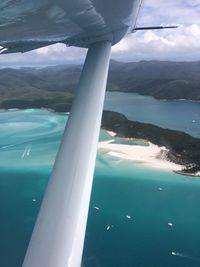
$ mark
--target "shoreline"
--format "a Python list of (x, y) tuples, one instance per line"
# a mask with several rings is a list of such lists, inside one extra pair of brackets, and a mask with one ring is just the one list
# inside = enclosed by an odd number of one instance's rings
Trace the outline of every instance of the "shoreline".
[(119, 144), (113, 143), (114, 139), (111, 140), (99, 142), (98, 147), (99, 150), (105, 151), (108, 155), (116, 157), (121, 159), (135, 162), (140, 163), (152, 168), (161, 169), (177, 172), (181, 172), (184, 167), (183, 165), (180, 165), (170, 161), (167, 158), (168, 149), (164, 147), (160, 147), (150, 142), (148, 142), (148, 146), (135, 145)]
[(194, 173), (190, 173), (186, 172), (183, 170), (181, 171), (173, 171), (176, 173), (180, 175), (193, 177), (196, 178), (200, 178), (200, 172)]
[[(147, 167), (169, 171), (172, 171), (180, 175), (195, 177), (197, 178), (200, 177), (200, 173), (190, 173), (184, 172), (185, 165), (178, 164), (173, 162), (168, 159), (168, 155), (169, 149), (163, 146), (162, 147), (154, 144), (148, 141), (148, 146), (126, 144), (122, 144), (112, 143), (116, 140), (113, 139), (105, 141), (98, 142), (98, 150), (101, 151), (112, 157), (118, 158), (124, 160), (142, 164)], [(115, 132), (106, 130), (107, 133), (113, 138), (118, 135)], [(126, 137), (122, 139), (127, 139)]]
[[(171, 151), (164, 146), (159, 146), (154, 144), (149, 141), (145, 140), (148, 144), (148, 146), (144, 146), (135, 144), (134, 145), (128, 144), (120, 144), (114, 143), (115, 139), (104, 141), (100, 141), (98, 144), (98, 150), (106, 152), (107, 155), (124, 160), (142, 164), (147, 167), (158, 169), (166, 171), (171, 171), (177, 174), (187, 176), (193, 177), (197, 178), (200, 177), (200, 172), (194, 173), (190, 173), (185, 171), (185, 165), (178, 164), (169, 160), (168, 153)], [(117, 136), (115, 132), (108, 130), (105, 131), (113, 138)], [(122, 138), (127, 140), (131, 140), (131, 138)]]
[(129, 94), (133, 94), (144, 97), (150, 97), (156, 100), (161, 101), (166, 101), (170, 102), (177, 101), (177, 102), (186, 101), (194, 103), (200, 103), (200, 99), (184, 98), (165, 98), (157, 97), (154, 95), (145, 94), (137, 92), (132, 91), (114, 90), (109, 90), (106, 92), (111, 93), (120, 93)]

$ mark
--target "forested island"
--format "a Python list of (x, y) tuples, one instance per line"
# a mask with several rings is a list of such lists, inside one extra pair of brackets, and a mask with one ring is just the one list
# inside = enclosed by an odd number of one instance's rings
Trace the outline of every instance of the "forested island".
[(169, 151), (167, 155), (169, 161), (186, 166), (181, 172), (187, 174), (192, 174), (196, 173), (200, 171), (200, 138), (195, 138), (183, 132), (178, 131), (174, 130), (166, 129), (150, 124), (133, 121), (128, 120), (125, 116), (119, 113), (110, 111), (104, 111), (102, 119), (102, 128), (116, 133), (118, 137), (131, 138), (135, 138), (144, 139), (149, 141), (157, 145), (166, 147)]

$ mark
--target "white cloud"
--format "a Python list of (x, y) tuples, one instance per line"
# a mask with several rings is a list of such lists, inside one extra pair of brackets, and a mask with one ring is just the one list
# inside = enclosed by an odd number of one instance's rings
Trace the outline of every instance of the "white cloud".
[(24, 65), (29, 66), (34, 65), (38, 66), (43, 65), (53, 65), (69, 63), (78, 63), (83, 62), (86, 55), (87, 50), (82, 48), (70, 47), (68, 47), (64, 44), (57, 43), (59, 44), (56, 44), (45, 47), (32, 51), (23, 54), (23, 53), (10, 54), (4, 55), (0, 55), (0, 67), (12, 65), (15, 66), (22, 66)]
[(144, 0), (143, 7), (140, 14), (139, 20), (139, 24), (145, 24), (145, 25), (150, 23), (152, 24), (159, 23), (164, 24), (168, 23), (173, 24), (182, 24), (186, 25), (193, 24), (200, 24), (200, 1), (198, 0), (177, 0), (179, 1), (171, 0), (166, 1), (154, 0)]
[(136, 60), (141, 59), (148, 59), (152, 58), (157, 59), (191, 60), (198, 59), (198, 56), (200, 56), (200, 25), (195, 24), (188, 26), (183, 26), (177, 29), (149, 31), (142, 33), (137, 33), (130, 35), (112, 48), (113, 56), (123, 59), (123, 57), (127, 59), (128, 58)]
[(43, 58), (44, 60), (45, 58), (52, 61), (62, 60), (64, 59), (70, 61), (70, 60), (74, 60), (74, 57), (76, 57), (82, 60), (85, 56), (86, 52), (86, 49), (79, 48), (73, 47), (66, 47), (66, 45), (64, 44), (59, 43), (57, 44), (41, 48), (34, 51), (35, 55)]
[[(128, 36), (122, 40), (119, 44), (115, 45), (112, 50), (112, 57), (117, 59), (124, 60), (162, 59), (167, 60), (200, 60), (200, 0), (167, 0), (145, 0), (139, 17), (137, 25), (142, 26), (173, 25), (183, 25), (177, 29), (167, 30), (138, 32)], [(22, 54), (1, 55), (1, 61), (0, 66), (7, 64), (18, 64), (19, 61), (22, 64), (36, 65), (43, 64), (57, 64), (69, 62), (79, 62), (84, 60), (86, 53), (86, 49), (67, 47), (62, 44), (56, 44), (30, 52)]]

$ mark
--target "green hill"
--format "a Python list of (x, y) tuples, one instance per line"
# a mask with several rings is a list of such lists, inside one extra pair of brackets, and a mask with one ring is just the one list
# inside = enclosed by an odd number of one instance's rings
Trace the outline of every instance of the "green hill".
[[(81, 74), (82, 65), (61, 65), (52, 67), (38, 68), (26, 68), (14, 69), (8, 68), (0, 69), (0, 108), (23, 108), (46, 107), (55, 109), (58, 111), (68, 111)], [(159, 99), (187, 99), (200, 101), (200, 62), (172, 62), (150, 61), (146, 61), (126, 63), (119, 62), (111, 60), (107, 89), (111, 91), (132, 92), (144, 95), (150, 95)]]

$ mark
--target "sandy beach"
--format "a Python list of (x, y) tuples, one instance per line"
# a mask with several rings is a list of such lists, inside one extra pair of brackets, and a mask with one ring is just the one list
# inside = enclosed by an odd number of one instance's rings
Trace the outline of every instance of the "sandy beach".
[(140, 163), (150, 167), (168, 170), (175, 171), (180, 171), (184, 166), (176, 164), (172, 162), (168, 161), (166, 156), (168, 151), (165, 147), (160, 147), (149, 142), (148, 141), (148, 146), (135, 145), (117, 144), (112, 142), (115, 140), (110, 140), (106, 141), (103, 141), (98, 143), (98, 149), (103, 151), (107, 153), (108, 155), (120, 158), (126, 160), (128, 160)]
[(116, 135), (116, 133), (112, 131), (107, 131), (107, 132), (110, 136), (115, 137)]

